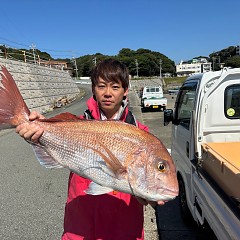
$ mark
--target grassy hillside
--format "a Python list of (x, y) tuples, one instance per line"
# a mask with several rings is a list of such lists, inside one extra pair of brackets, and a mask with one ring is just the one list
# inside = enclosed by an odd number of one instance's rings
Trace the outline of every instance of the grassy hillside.
[(164, 78), (164, 87), (165, 91), (167, 89), (173, 89), (177, 88), (182, 85), (182, 84), (185, 80), (188, 77), (173, 77), (171, 78)]

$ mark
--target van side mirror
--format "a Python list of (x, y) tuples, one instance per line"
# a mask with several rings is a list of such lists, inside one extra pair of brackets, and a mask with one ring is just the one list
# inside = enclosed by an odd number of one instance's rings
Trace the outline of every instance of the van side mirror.
[(164, 111), (164, 126), (166, 126), (170, 123), (169, 122), (173, 121), (173, 110), (171, 109), (167, 109), (165, 110)]

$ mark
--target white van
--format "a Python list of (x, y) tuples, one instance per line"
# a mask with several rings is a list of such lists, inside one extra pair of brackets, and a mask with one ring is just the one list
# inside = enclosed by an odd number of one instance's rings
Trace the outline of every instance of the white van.
[(144, 111), (147, 109), (157, 109), (162, 110), (166, 109), (167, 103), (167, 98), (164, 98), (163, 93), (162, 87), (160, 86), (147, 86), (145, 87), (144, 87), (141, 100), (142, 111)]
[(163, 91), (161, 86), (147, 86), (143, 88), (142, 99), (157, 98), (162, 98), (163, 96)]

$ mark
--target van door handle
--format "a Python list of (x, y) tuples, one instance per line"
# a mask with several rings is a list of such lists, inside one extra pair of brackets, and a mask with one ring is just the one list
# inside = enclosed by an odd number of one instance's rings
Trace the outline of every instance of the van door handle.
[(189, 156), (189, 142), (187, 140), (186, 145), (186, 154), (188, 158)]

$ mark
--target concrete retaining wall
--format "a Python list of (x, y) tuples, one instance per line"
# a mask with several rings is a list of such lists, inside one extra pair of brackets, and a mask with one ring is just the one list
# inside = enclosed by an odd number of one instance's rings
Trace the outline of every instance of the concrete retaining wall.
[(0, 64), (6, 67), (13, 77), (27, 105), (31, 111), (35, 110), (39, 112), (44, 113), (52, 110), (55, 102), (60, 98), (65, 97), (70, 100), (75, 98), (80, 95), (80, 91), (76, 84), (71, 77), (68, 72), (64, 71), (32, 64), (21, 62), (0, 58)]

